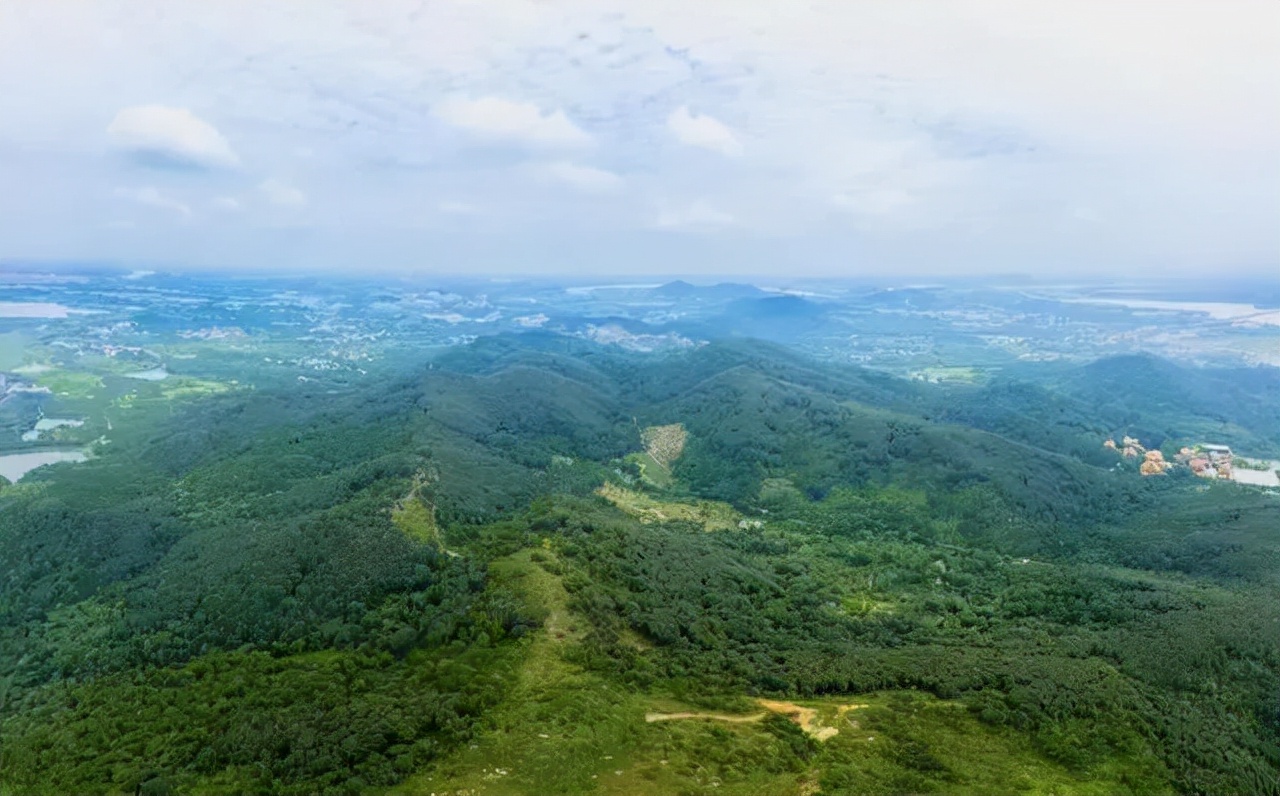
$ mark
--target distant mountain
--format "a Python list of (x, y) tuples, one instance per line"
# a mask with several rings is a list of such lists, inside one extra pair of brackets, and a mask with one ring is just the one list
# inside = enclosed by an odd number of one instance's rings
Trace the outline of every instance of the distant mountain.
[(695, 331), (701, 337), (711, 338), (733, 336), (749, 337), (777, 342), (790, 342), (818, 330), (827, 322), (829, 307), (798, 296), (783, 295), (760, 298), (744, 298), (731, 301), (720, 314), (701, 323)]
[(741, 299), (733, 302), (728, 309), (731, 313), (750, 316), (756, 320), (773, 319), (804, 319), (817, 320), (825, 317), (828, 311), (825, 306), (799, 296), (789, 295), (781, 295), (755, 299)]
[(697, 286), (681, 280), (675, 280), (652, 290), (655, 294), (666, 298), (689, 299), (702, 299), (716, 301), (726, 301), (745, 298), (754, 298), (768, 295), (766, 292), (752, 285), (739, 283), (720, 283), (710, 286)]
[[(1280, 452), (1280, 406), (1274, 397), (1280, 394), (1280, 369), (1265, 367), (1231, 368), (1203, 368), (1185, 367), (1145, 353), (1104, 358), (1065, 374), (1056, 386), (1060, 392), (1094, 408), (1097, 417), (1118, 429), (1127, 425), (1136, 436), (1150, 435), (1152, 444), (1159, 444), (1163, 437), (1185, 440), (1189, 437), (1239, 446), (1258, 455)], [(1135, 419), (1140, 410), (1142, 420)]]
[(1037, 447), (1064, 452), (1092, 464), (1105, 464), (1100, 442), (1110, 436), (1131, 435), (1153, 449), (1166, 443), (1217, 442), (1239, 448), (1242, 453), (1265, 457), (1280, 454), (1280, 407), (1271, 396), (1280, 395), (1280, 369), (1262, 367), (1225, 369), (1183, 367), (1155, 356), (1140, 354), (1107, 357), (1085, 365), (1066, 368), (1042, 364), (1013, 369), (979, 388), (959, 386), (938, 394), (930, 413), (936, 418), (977, 427)]
[(675, 280), (653, 289), (654, 293), (662, 296), (674, 298), (682, 298), (695, 295), (699, 289), (698, 287), (682, 280)]

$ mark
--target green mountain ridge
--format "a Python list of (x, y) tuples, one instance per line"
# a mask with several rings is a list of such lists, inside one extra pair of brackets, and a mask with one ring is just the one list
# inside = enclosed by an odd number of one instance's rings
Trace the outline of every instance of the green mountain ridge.
[[(1122, 409), (1134, 428), (1200, 431), (1208, 410), (1194, 402), (1151, 403), (1115, 388), (1116, 362), (978, 388), (933, 387), (868, 370), (810, 362), (775, 344), (733, 340), (665, 354), (635, 354), (549, 333), (487, 337), (387, 378), (379, 388), (319, 395), (304, 390), (211, 395), (174, 417), (136, 416), (118, 441), (72, 472), (54, 468), (0, 491), (0, 738), (0, 792), (428, 792), (469, 787), (480, 793), (612, 792), (801, 793), (991, 792), (998, 771), (1015, 793), (1280, 793), (1280, 611), (1275, 497), (1231, 484), (1205, 484), (1185, 473), (1147, 479), (1100, 444)], [(710, 533), (690, 521), (642, 522), (594, 494), (606, 481), (672, 504), (720, 500), (756, 523)], [(644, 722), (646, 711), (746, 713), (757, 697), (812, 702), (841, 732), (817, 743), (789, 723)], [(689, 434), (665, 488), (646, 487), (627, 455), (642, 450), (641, 428), (679, 422)], [(1246, 407), (1263, 376), (1213, 408), (1254, 441), (1277, 439), (1271, 414)], [(867, 744), (835, 709), (866, 694), (883, 748)], [(545, 741), (574, 765), (492, 774)], [(408, 499), (436, 529), (423, 537), (404, 533), (393, 514)], [(1230, 375), (1166, 371), (1213, 384)], [(573, 732), (574, 721), (607, 740), (596, 744)], [(1112, 403), (1097, 417), (1090, 402), (1104, 392)], [(973, 760), (938, 744), (972, 744)], [(563, 690), (538, 685), (554, 673)]]

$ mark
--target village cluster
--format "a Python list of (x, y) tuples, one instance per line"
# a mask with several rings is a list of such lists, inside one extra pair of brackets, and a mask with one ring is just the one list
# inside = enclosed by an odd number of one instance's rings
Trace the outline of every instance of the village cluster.
[(1174, 456), (1172, 461), (1166, 459), (1159, 449), (1148, 450), (1134, 437), (1124, 436), (1119, 444), (1113, 439), (1106, 439), (1104, 447), (1117, 451), (1126, 458), (1141, 458), (1140, 471), (1143, 476), (1164, 474), (1175, 465), (1188, 466), (1196, 476), (1207, 478), (1233, 479), (1233, 455), (1229, 446), (1214, 444), (1198, 444), (1193, 447), (1184, 446)]

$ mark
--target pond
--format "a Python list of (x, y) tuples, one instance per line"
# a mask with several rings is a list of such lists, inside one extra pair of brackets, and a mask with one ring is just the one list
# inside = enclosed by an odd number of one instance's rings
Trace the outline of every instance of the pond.
[(59, 304), (46, 302), (20, 302), (0, 301), (0, 318), (60, 319), (67, 318), (70, 308)]
[(38, 440), (42, 432), (53, 430), (62, 427), (80, 427), (84, 425), (84, 421), (76, 419), (43, 417), (38, 420), (32, 429), (22, 434), (21, 439), (24, 441), (33, 441)]
[(0, 475), (14, 484), (27, 473), (41, 466), (62, 462), (83, 462), (88, 458), (83, 452), (76, 450), (46, 450), (0, 455)]
[(149, 381), (161, 381), (168, 377), (167, 370), (163, 367), (157, 367), (149, 370), (123, 374), (127, 378)]
[(1237, 464), (1232, 470), (1232, 478), (1239, 483), (1261, 486), (1280, 486), (1280, 473), (1276, 472), (1280, 469), (1280, 461), (1265, 461), (1260, 463), (1270, 466), (1265, 470), (1256, 470), (1242, 467)]

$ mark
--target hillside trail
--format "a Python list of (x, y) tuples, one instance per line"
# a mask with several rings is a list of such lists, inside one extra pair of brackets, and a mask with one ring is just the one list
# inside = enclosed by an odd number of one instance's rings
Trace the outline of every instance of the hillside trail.
[(688, 719), (705, 719), (735, 723), (746, 723), (759, 722), (765, 717), (766, 713), (739, 715), (705, 712), (686, 712), (669, 713), (651, 712), (645, 714), (645, 722), (650, 723), (662, 721)]
[[(834, 727), (822, 726), (819, 720), (817, 709), (781, 700), (757, 699), (757, 703), (768, 711), (785, 716), (802, 729), (805, 733), (819, 741), (824, 741), (838, 734), (839, 730)], [(734, 723), (749, 723), (762, 721), (767, 713), (747, 714), (730, 714), (707, 712), (686, 711), (669, 713), (649, 712), (644, 719), (649, 723), (664, 721), (686, 719), (704, 719)], [(863, 704), (837, 705), (837, 718), (842, 718), (848, 711), (869, 707)]]

